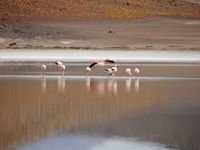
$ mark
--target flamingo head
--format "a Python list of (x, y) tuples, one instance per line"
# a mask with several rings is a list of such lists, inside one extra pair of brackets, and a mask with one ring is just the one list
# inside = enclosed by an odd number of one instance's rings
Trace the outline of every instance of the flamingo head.
[(41, 65), (41, 71), (46, 71), (47, 68), (46, 65), (42, 64), (44, 65)]
[(91, 68), (90, 67), (86, 67), (86, 75), (88, 76), (90, 74)]

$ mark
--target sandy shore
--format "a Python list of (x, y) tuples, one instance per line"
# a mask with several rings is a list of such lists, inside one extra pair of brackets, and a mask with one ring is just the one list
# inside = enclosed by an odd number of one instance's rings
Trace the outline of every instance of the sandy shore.
[(200, 50), (200, 20), (197, 18), (193, 18), (163, 17), (161, 18), (154, 18), (143, 20), (93, 20), (65, 21), (61, 22), (55, 21), (37, 22), (39, 21), (31, 22), (32, 21), (26, 22), (18, 20), (15, 21), (3, 20), (0, 21), (0, 49), (11, 48), (16, 48), (20, 49), (24, 48), (28, 50), (31, 49), (68, 49), (101, 50), (149, 50)]

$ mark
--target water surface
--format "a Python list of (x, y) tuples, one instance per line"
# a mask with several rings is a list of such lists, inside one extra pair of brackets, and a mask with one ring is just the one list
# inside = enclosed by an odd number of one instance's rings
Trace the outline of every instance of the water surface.
[[(68, 66), (69, 72), (63, 77), (52, 67), (50, 72), (42, 79), (37, 70), (37, 65), (31, 65), (36, 72), (31, 72), (29, 67), (19, 65), (13, 70), (13, 65), (10, 66), (10, 71), (0, 75), (0, 150), (42, 150), (46, 149), (69, 150), (107, 150), (112, 149), (121, 150), (125, 149), (150, 150), (155, 150), (178, 149), (189, 150), (200, 149), (200, 80), (199, 71), (200, 67), (197, 65), (192, 66), (188, 65), (183, 66), (177, 65), (161, 66), (138, 64), (142, 71), (141, 75), (131, 78), (123, 74), (123, 68), (128, 66), (122, 65), (119, 73), (114, 77), (108, 77), (103, 73), (99, 73), (98, 69), (92, 72), (92, 76), (88, 77), (83, 75), (83, 70), (85, 66)], [(2, 65), (1, 69), (6, 69)], [(23, 72), (23, 68), (27, 71)]]

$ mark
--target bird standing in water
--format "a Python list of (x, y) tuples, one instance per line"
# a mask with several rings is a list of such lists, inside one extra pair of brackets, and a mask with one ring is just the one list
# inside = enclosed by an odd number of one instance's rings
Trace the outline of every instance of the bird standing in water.
[(110, 76), (115, 76), (114, 73), (118, 71), (118, 65), (115, 65), (115, 66), (111, 68), (105, 69), (105, 73), (106, 71), (109, 75)]
[(40, 67), (41, 71), (41, 77), (43, 78), (44, 77), (44, 73), (45, 73), (47, 69), (46, 65), (42, 64)]
[(140, 72), (139, 68), (135, 67), (134, 69), (134, 73), (137, 74), (141, 73)]
[(126, 68), (126, 73), (130, 76), (132, 77), (133, 75), (130, 68)]
[(86, 75), (88, 76), (90, 73), (92, 69), (92, 67), (94, 67), (96, 65), (101, 66), (105, 66), (105, 64), (109, 63), (114, 64), (115, 63), (114, 60), (113, 60), (109, 58), (105, 59), (104, 61), (100, 62), (94, 61), (87, 67), (86, 68)]
[(64, 67), (66, 66), (62, 64), (60, 67), (60, 68), (62, 75), (63, 76), (64, 76), (66, 67)]
[[(130, 68), (126, 68), (126, 73), (130, 76), (131, 76), (132, 78), (133, 74)], [(140, 71), (136, 66), (134, 69), (134, 74), (136, 74), (136, 75), (140, 73)]]
[(54, 63), (58, 66), (59, 66), (60, 71), (64, 77), (64, 75), (66, 67), (65, 66), (61, 61), (58, 61)]

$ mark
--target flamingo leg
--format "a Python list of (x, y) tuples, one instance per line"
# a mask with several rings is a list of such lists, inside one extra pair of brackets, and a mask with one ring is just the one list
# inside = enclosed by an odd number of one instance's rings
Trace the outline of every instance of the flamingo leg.
[(41, 71), (41, 78), (44, 78), (44, 71)]
[(63, 70), (62, 72), (62, 76), (64, 76), (65, 72)]

